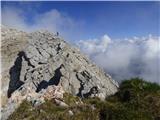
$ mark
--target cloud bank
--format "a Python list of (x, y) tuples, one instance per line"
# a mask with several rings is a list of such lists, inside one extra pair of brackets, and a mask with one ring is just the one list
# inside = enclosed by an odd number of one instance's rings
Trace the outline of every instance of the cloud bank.
[(158, 37), (148, 36), (149, 37), (138, 38), (136, 37), (132, 39), (118, 40), (114, 40), (109, 37), (105, 34), (102, 38), (98, 39), (80, 40), (78, 44), (78, 45), (82, 51), (86, 53), (93, 61), (101, 67), (107, 72), (112, 75), (113, 78), (119, 81), (130, 78), (135, 77), (139, 77), (149, 81), (160, 83), (160, 42)]

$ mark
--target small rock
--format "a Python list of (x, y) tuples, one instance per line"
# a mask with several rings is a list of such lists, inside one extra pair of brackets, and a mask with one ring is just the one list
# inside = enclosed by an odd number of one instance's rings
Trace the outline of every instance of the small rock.
[(70, 109), (68, 112), (70, 116), (73, 116), (74, 114)]
[(94, 110), (97, 108), (93, 105), (91, 105), (91, 109)]
[(48, 86), (48, 88), (46, 90), (44, 94), (44, 98), (49, 100), (54, 99), (63, 99), (64, 90), (63, 89), (61, 86), (57, 86), (53, 85), (52, 86)]
[(69, 107), (67, 104), (62, 101), (61, 101), (57, 99), (54, 100), (57, 105), (63, 107)]

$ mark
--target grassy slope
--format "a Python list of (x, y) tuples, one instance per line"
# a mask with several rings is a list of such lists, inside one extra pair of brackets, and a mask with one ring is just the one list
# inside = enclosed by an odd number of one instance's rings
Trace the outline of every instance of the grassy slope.
[[(101, 101), (97, 98), (90, 98), (82, 100), (84, 104), (80, 104), (81, 99), (80, 101), (80, 98), (73, 96), (69, 94), (65, 94), (64, 101), (71, 107), (67, 108), (64, 108), (57, 106), (52, 102), (54, 101), (47, 101), (39, 107), (35, 108), (29, 103), (25, 101), (24, 101), (18, 109), (9, 117), (9, 120), (24, 120), (22, 119), (29, 120), (160, 120), (160, 86), (154, 83), (144, 82), (143, 80), (136, 78), (132, 79), (123, 81), (120, 86), (118, 93), (112, 96), (108, 97), (105, 101)], [(75, 115), (71, 116), (68, 113), (69, 110), (72, 110), (74, 114)], [(96, 109), (93, 110), (93, 105)], [(75, 103), (80, 102), (78, 104)]]

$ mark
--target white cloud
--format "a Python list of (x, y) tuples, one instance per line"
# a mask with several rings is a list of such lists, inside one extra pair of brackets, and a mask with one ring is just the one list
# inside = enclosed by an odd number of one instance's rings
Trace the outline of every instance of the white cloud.
[(106, 49), (108, 45), (112, 42), (110, 38), (109, 39), (108, 35), (104, 35), (100, 40), (96, 39), (92, 39), (85, 41), (81, 40), (80, 39), (79, 44), (83, 46), (81, 46), (82, 50), (88, 51), (86, 52), (91, 55), (92, 54), (94, 54), (102, 52), (102, 53), (105, 52)]
[(133, 77), (140, 77), (146, 80), (154, 82), (159, 82), (160, 84), (160, 65), (160, 42), (158, 38), (150, 36), (146, 38), (145, 37), (141, 38), (134, 37), (133, 39), (117, 40), (113, 40), (106, 35), (104, 35), (101, 39), (85, 40), (81, 40), (78, 44), (78, 45), (82, 51), (89, 55), (90, 58), (101, 67), (105, 69), (104, 70), (112, 75), (114, 79), (119, 80), (127, 79)]
[(10, 8), (4, 7), (2, 11), (2, 24), (5, 25), (12, 27), (14, 27), (20, 29), (27, 30), (27, 27), (25, 23), (25, 19), (23, 15), (23, 11), (22, 10), (11, 7)]
[[(80, 29), (82, 24), (81, 25), (81, 21), (76, 21), (69, 16), (64, 13), (62, 13), (55, 9), (52, 9), (48, 11), (42, 13), (38, 13), (34, 11), (33, 10), (34, 15), (32, 15), (31, 14), (31, 18), (29, 18), (32, 22), (27, 22), (28, 18), (26, 17), (30, 17), (30, 16), (25, 16), (27, 12), (27, 14), (28, 14), (32, 12), (31, 10), (27, 11), (26, 9), (26, 11), (22, 9), (9, 6), (6, 6), (2, 8), (2, 24), (7, 26), (12, 27), (29, 32), (37, 30), (42, 29), (48, 30), (52, 32), (59, 32), (61, 36), (63, 36), (66, 38), (73, 38), (73, 33), (76, 34), (77, 34)], [(79, 29), (77, 29), (78, 27)]]

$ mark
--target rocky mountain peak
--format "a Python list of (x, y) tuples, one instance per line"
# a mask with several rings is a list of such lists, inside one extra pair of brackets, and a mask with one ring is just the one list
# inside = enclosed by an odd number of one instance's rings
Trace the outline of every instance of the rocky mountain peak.
[[(88, 97), (92, 97), (96, 96), (102, 99), (117, 92), (118, 84), (107, 74), (101, 69), (95, 65), (84, 55), (76, 48), (73, 47), (69, 44), (63, 40), (56, 34), (52, 34), (46, 31), (40, 31), (29, 33), (24, 32), (2, 26), (2, 74), (2, 87), (3, 97), (4, 113), (10, 114), (7, 112), (7, 108), (11, 108), (11, 104), (8, 102), (15, 97), (12, 97), (18, 95), (18, 97), (24, 99), (18, 99), (18, 101), (21, 101), (25, 99), (29, 96), (35, 99), (39, 99), (37, 97), (30, 96), (31, 93), (37, 94), (43, 97), (46, 93), (43, 91), (47, 91), (48, 88), (53, 88), (50, 86), (55, 86), (54, 89), (57, 86), (61, 87), (64, 91), (78, 96), (82, 98)], [(19, 103), (19, 102), (15, 102), (15, 107)]]

